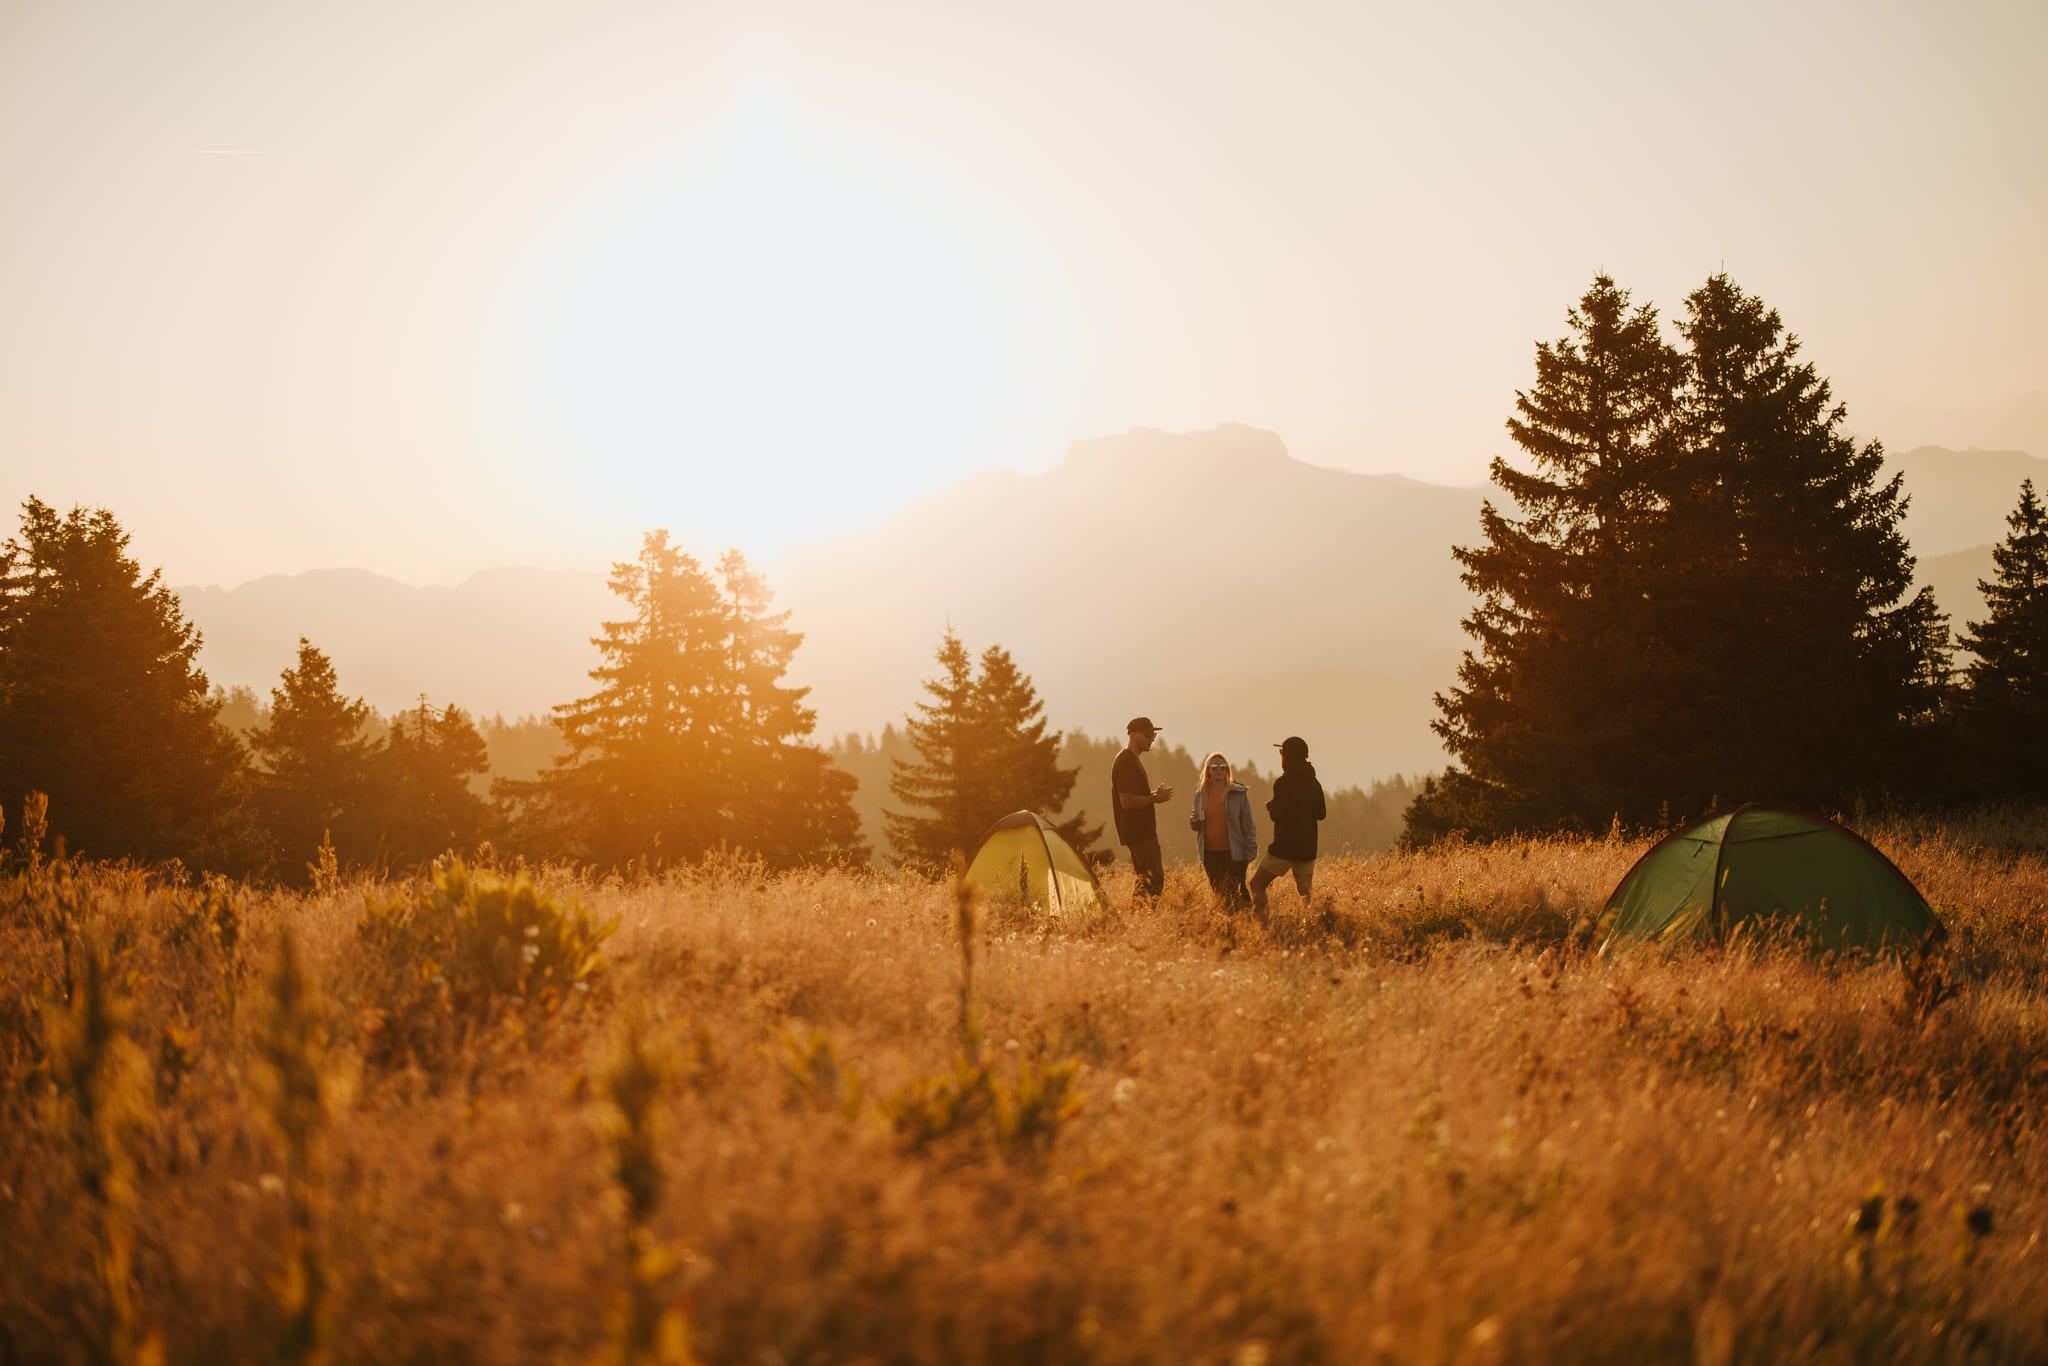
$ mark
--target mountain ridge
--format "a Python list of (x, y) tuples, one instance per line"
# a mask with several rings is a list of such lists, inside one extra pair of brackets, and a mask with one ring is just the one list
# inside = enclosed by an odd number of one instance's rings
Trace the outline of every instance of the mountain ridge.
[[(1033, 676), (1053, 726), (1110, 734), (1133, 712), (1159, 712), (1184, 742), (1246, 759), (1287, 733), (1309, 734), (1325, 774), (1349, 783), (1440, 767), (1429, 696), (1452, 680), (1468, 603), (1450, 547), (1475, 541), (1484, 486), (1435, 485), (1396, 474), (1365, 474), (1300, 462), (1272, 431), (1232, 423), (1200, 433), (1140, 429), (1076, 442), (1044, 472), (982, 471), (905, 504), (876, 529), (791, 550), (770, 583), (804, 640), (790, 680), (811, 687), (822, 736), (877, 732), (913, 709), (942, 631), (953, 627), (973, 651), (1000, 643)], [(178, 591), (205, 640), (200, 662), (214, 682), (269, 691), (305, 635), (334, 659), (343, 688), (390, 712), (426, 696), (483, 714), (531, 715), (588, 693), (599, 624), (621, 610), (601, 571), (509, 566), (479, 569), (456, 584), (413, 586), (368, 570), (337, 568)], [(2048, 463), (2017, 451), (1965, 452), (1919, 446), (1886, 461), (1907, 480), (1907, 535), (1956, 630), (1983, 610), (1975, 589), (2023, 477), (2048, 485)]]

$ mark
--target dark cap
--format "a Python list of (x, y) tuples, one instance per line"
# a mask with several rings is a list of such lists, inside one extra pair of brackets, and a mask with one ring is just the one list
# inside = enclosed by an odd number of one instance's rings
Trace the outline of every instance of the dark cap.
[(1160, 727), (1156, 725), (1147, 716), (1139, 716), (1130, 720), (1127, 726), (1127, 733), (1133, 733), (1141, 731), (1156, 733), (1160, 731)]
[(1305, 740), (1298, 736), (1291, 736), (1275, 745), (1281, 752), (1283, 758), (1306, 759), (1308, 755), (1308, 747)]

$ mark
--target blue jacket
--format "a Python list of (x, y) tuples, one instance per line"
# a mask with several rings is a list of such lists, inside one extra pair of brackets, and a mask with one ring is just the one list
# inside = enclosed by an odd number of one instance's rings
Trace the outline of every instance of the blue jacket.
[[(1232, 782), (1226, 796), (1226, 814), (1230, 840), (1230, 854), (1233, 859), (1248, 862), (1258, 858), (1258, 835), (1247, 789), (1244, 784)], [(1198, 786), (1195, 791), (1191, 826), (1195, 834), (1198, 859), (1204, 851), (1205, 844), (1203, 827), (1206, 815), (1206, 786)]]

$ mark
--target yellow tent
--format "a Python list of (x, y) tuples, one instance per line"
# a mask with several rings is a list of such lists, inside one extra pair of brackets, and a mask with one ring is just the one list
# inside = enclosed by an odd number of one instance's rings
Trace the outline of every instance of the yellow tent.
[(1098, 881), (1086, 864), (1051, 824), (1032, 811), (1018, 811), (996, 822), (984, 836), (965, 872), (966, 879), (988, 899), (1041, 907), (1056, 915), (1104, 909), (1105, 903)]

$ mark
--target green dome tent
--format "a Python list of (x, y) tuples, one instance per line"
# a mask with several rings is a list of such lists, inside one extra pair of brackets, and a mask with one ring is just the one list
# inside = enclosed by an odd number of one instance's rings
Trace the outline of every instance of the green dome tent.
[(1703, 939), (1724, 939), (1741, 926), (1777, 923), (1827, 948), (1929, 947), (1946, 933), (1927, 902), (1900, 870), (1868, 842), (1832, 820), (1806, 812), (1751, 804), (1707, 819), (1669, 836), (1650, 849), (1618, 884), (1605, 906), (1613, 921), (1603, 954), (1625, 936), (1671, 943)]
[(1089, 867), (1050, 823), (1032, 811), (1020, 811), (1000, 819), (985, 834), (967, 868), (965, 879), (989, 899), (1039, 906), (1056, 915), (1103, 908), (1105, 903), (1099, 883)]

